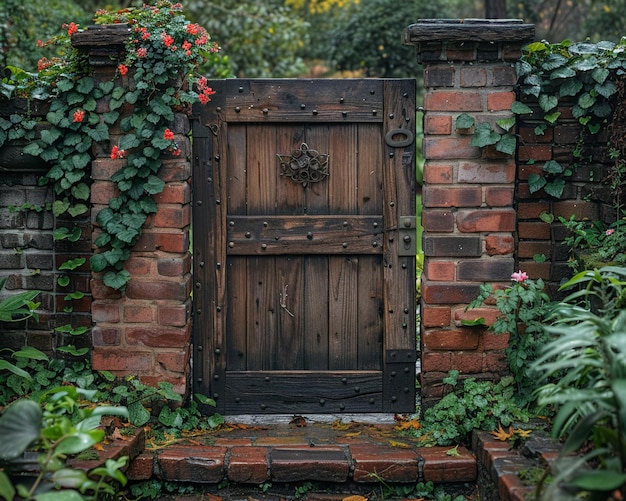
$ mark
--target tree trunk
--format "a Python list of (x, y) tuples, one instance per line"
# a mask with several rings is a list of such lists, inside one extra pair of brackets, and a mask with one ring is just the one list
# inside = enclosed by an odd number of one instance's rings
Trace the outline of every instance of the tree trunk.
[(485, 18), (490, 19), (502, 19), (506, 18), (506, 0), (485, 0)]

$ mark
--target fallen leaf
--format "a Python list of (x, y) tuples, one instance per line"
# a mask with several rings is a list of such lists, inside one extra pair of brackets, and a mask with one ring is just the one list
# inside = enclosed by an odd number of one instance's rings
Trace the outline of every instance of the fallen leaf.
[(360, 436), (362, 432), (361, 431), (357, 432), (349, 433), (345, 434), (345, 438), (346, 437), (350, 438)]
[(306, 419), (303, 417), (298, 415), (294, 415), (291, 420), (289, 424), (291, 425), (295, 425), (297, 427), (306, 427), (307, 425)]
[(93, 447), (95, 450), (102, 451), (104, 450), (103, 444), (101, 443), (97, 443), (93, 445)]
[(118, 428), (114, 428), (116, 429), (111, 433), (110, 438), (119, 440), (123, 440), (126, 441), (127, 439), (127, 437), (123, 436)]
[(461, 455), (458, 451), (459, 444), (454, 447), (446, 451), (446, 455), (456, 457), (460, 457)]
[(508, 430), (509, 431), (505, 431), (502, 427), (500, 423), (498, 426), (498, 430), (489, 433), (492, 435), (498, 440), (503, 441), (505, 441), (511, 438), (515, 433), (515, 431), (511, 425)]
[(529, 430), (517, 429), (519, 430), (515, 430), (515, 432), (519, 437), (523, 438), (527, 438), (531, 435), (532, 431), (533, 430)]
[(410, 448), (410, 446), (408, 444), (401, 442), (393, 440), (390, 440), (389, 442), (391, 446), (401, 448)]
[(368, 501), (368, 498), (358, 495), (353, 495), (342, 498), (342, 501)]
[(410, 419), (412, 420), (407, 420), (399, 422), (399, 423), (393, 428), (399, 431), (416, 430), (422, 427), (421, 426), (421, 425), (417, 419)]

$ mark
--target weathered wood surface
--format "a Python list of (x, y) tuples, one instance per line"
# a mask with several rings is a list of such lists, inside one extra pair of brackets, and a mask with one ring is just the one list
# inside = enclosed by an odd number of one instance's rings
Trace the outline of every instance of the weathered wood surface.
[(420, 20), (416, 23), (409, 26), (403, 31), (402, 40), (403, 44), (413, 44), (423, 42), (511, 42), (530, 41), (534, 39), (535, 29), (533, 24), (524, 24), (522, 20), (510, 19), (504, 20), (470, 19), (460, 20)]

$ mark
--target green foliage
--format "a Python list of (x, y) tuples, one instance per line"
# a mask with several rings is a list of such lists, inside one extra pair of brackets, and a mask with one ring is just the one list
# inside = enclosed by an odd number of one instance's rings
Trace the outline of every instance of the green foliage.
[[(579, 273), (561, 287), (566, 290), (575, 289), (554, 310), (551, 326), (546, 328), (554, 338), (545, 347), (533, 367), (542, 384), (537, 391), (539, 405), (556, 409), (552, 433), (558, 437), (566, 436), (561, 458), (557, 463), (555, 479), (546, 492), (546, 499), (561, 499), (564, 492), (593, 494), (595, 499), (605, 499), (609, 492), (626, 486), (626, 361), (626, 268), (613, 266)], [(574, 459), (567, 455), (587, 444), (593, 444), (592, 450)], [(598, 466), (592, 470), (587, 469), (589, 460)]]
[(576, 271), (601, 267), (609, 264), (622, 266), (626, 264), (626, 216), (619, 219), (608, 226), (599, 221), (578, 220), (573, 215), (569, 220), (562, 217), (558, 219), (572, 233), (563, 241), (571, 250), (570, 266)]
[(281, 1), (264, 1), (266, 2), (231, 0), (223, 0), (219, 2), (192, 1), (186, 2), (186, 7), (193, 17), (210, 31), (224, 53), (228, 55), (228, 60), (232, 68), (232, 73), (239, 77), (255, 78), (280, 77), (295, 77), (306, 71), (306, 67), (300, 55), (302, 49), (309, 45), (308, 23), (294, 14), (290, 8), (285, 7)]
[(529, 372), (529, 367), (539, 356), (541, 348), (550, 338), (544, 327), (545, 322), (555, 305), (545, 291), (545, 284), (542, 279), (534, 280), (528, 279), (527, 274), (521, 271), (513, 274), (512, 279), (513, 283), (509, 288), (493, 290), (490, 284), (481, 284), (479, 296), (468, 305), (467, 309), (479, 307), (487, 301), (495, 301), (496, 306), (500, 312), (499, 316), (490, 328), (495, 333), (510, 336), (506, 352), (508, 364), (517, 386), (517, 390), (515, 398), (518, 405), (527, 406), (533, 399), (532, 394), (537, 383)]
[[(531, 194), (542, 189), (549, 195), (559, 199), (562, 195), (566, 180), (571, 177), (579, 162), (591, 160), (583, 157), (584, 138), (597, 134), (608, 122), (613, 113), (618, 90), (617, 80), (625, 74), (626, 66), (626, 58), (624, 54), (626, 38), (618, 43), (604, 41), (597, 43), (584, 42), (574, 43), (567, 40), (556, 45), (544, 41), (531, 43), (524, 48), (523, 56), (516, 65), (522, 94), (536, 97), (541, 116), (536, 118), (543, 120), (545, 126), (550, 126), (556, 123), (560, 115), (559, 106), (571, 107), (573, 116), (581, 126), (580, 146), (573, 152), (577, 162), (565, 169), (558, 161), (551, 160), (543, 164), (543, 175), (531, 174), (528, 181)], [(538, 127), (537, 134), (543, 134), (544, 127)], [(532, 110), (526, 109), (521, 114), (531, 114)]]
[(527, 422), (530, 416), (528, 412), (520, 407), (516, 392), (515, 380), (511, 377), (503, 377), (499, 382), (487, 381), (478, 381), (474, 378), (468, 378), (464, 380), (462, 386), (458, 386), (459, 371), (450, 371), (449, 376), (442, 381), (453, 389), (433, 406), (426, 410), (421, 421), (421, 428), (409, 432), (423, 439), (424, 444), (437, 445), (450, 445), (463, 441), (467, 442), (470, 434), (474, 429), (493, 431), (499, 423), (506, 427), (514, 422)]
[[(208, 87), (206, 77), (197, 77), (197, 70), (218, 50), (205, 29), (186, 20), (180, 5), (161, 0), (155, 5), (110, 12), (101, 9), (94, 20), (98, 24), (127, 23), (132, 26), (126, 48), (126, 57), (118, 67), (118, 76), (123, 77), (132, 67), (135, 85), (116, 86), (114, 81), (96, 84), (89, 73), (90, 67), (83, 54), (71, 47), (70, 39), (80, 29), (76, 23), (66, 25), (66, 32), (53, 38), (48, 44), (58, 46), (62, 57), (40, 60), (38, 79), (23, 78), (19, 72), (14, 73), (16, 80), (5, 81), (2, 86), (7, 96), (16, 90), (30, 98), (51, 99), (46, 128), (36, 128), (37, 122), (15, 114), (0, 124), (0, 144), (15, 139), (29, 140), (24, 153), (40, 157), (52, 165), (45, 178), (53, 185), (56, 199), (52, 205), (53, 215), (76, 217), (86, 213), (88, 208), (85, 202), (89, 199), (88, 171), (93, 143), (109, 143), (109, 127), (118, 124), (123, 134), (111, 151), (111, 158), (124, 160), (120, 168), (111, 178), (120, 193), (109, 201), (109, 207), (99, 212), (96, 221), (102, 230), (95, 242), (100, 251), (90, 259), (92, 271), (102, 272), (105, 285), (118, 290), (124, 289), (131, 276), (123, 267), (140, 235), (144, 222), (157, 210), (153, 197), (162, 191), (164, 183), (158, 176), (164, 155), (178, 156), (181, 152), (174, 133), (169, 128), (174, 118), (174, 110), (187, 108), (196, 100), (206, 105), (213, 91)], [(79, 259), (70, 259), (59, 268), (71, 270), (83, 264)], [(120, 108), (133, 105), (133, 114), (120, 120)], [(109, 110), (101, 115), (96, 109), (98, 101), (106, 103)], [(62, 288), (70, 284), (69, 276), (59, 276), (58, 283)], [(66, 234), (56, 233), (57, 238), (80, 236), (68, 229)]]
[[(88, 402), (93, 399), (96, 393), (69, 386), (50, 388), (43, 394), (38, 402), (24, 398), (7, 407), (0, 417), (0, 434), (3, 438), (0, 448), (0, 496), (4, 499), (11, 501), (17, 496), (21, 499), (45, 499), (50, 501), (81, 500), (95, 500), (105, 494), (116, 495), (117, 485), (126, 485), (126, 478), (121, 470), (129, 458), (123, 457), (116, 460), (108, 459), (104, 465), (87, 472), (69, 467), (66, 463), (68, 456), (74, 456), (89, 449), (104, 439), (104, 431), (99, 428), (101, 417), (105, 415), (128, 416), (125, 408), (100, 405), (93, 406)], [(19, 473), (19, 460), (27, 449), (37, 451), (38, 470), (32, 479)]]

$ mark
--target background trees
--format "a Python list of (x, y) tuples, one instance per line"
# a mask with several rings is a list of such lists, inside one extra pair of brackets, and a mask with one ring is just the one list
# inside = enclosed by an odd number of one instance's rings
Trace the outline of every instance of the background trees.
[[(424, 18), (467, 18), (496, 17), (519, 18), (536, 25), (536, 38), (556, 42), (566, 39), (580, 41), (588, 37), (594, 41), (605, 39), (616, 41), (626, 33), (626, 3), (622, 0), (409, 0), (402, 2), (395, 0), (187, 0), (182, 3), (190, 19), (205, 26), (222, 48), (222, 54), (227, 55), (234, 75), (244, 77), (273, 77), (355, 75), (392, 77), (415, 76), (416, 70), (412, 49), (401, 45), (400, 34), (405, 26)], [(59, 31), (63, 23), (75, 22), (84, 27), (90, 24), (93, 13), (100, 8), (115, 9), (142, 4), (144, 0), (3, 0), (0, 4), (0, 68), (12, 64), (34, 72), (41, 56), (51, 57), (51, 47), (37, 47), (36, 40), (45, 40)]]

